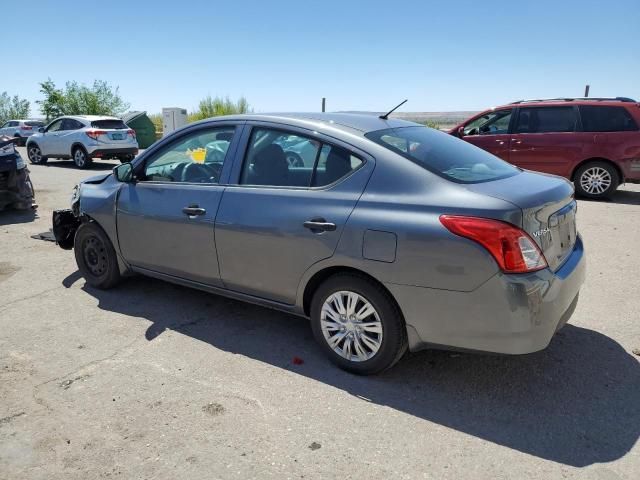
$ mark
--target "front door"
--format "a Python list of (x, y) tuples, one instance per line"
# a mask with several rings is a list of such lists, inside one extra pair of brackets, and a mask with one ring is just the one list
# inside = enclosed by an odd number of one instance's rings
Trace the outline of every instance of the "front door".
[[(326, 142), (319, 134), (304, 130), (288, 131), (272, 128), (253, 126), (241, 170), (236, 172), (237, 185), (230, 185), (224, 192), (216, 222), (216, 241), (222, 277), (225, 288), (288, 304), (294, 304), (299, 283), (306, 270), (317, 262), (333, 255), (347, 220), (362, 192), (373, 169), (373, 161), (343, 145)], [(290, 157), (289, 146), (293, 145), (299, 148), (302, 143), (315, 161), (293, 164), (286, 159)]]
[(147, 157), (143, 165), (136, 165), (135, 172), (138, 179), (137, 183), (124, 184), (118, 198), (117, 207), (117, 224), (120, 249), (126, 261), (136, 267), (214, 286), (221, 285), (214, 236), (214, 223), (225, 187), (219, 181), (226, 172), (222, 170), (227, 157), (232, 155), (237, 139), (234, 125), (222, 125), (218, 127), (208, 126), (186, 133)]
[(43, 156), (54, 155), (59, 153), (60, 138), (60, 134), (62, 130), (63, 119), (58, 119), (49, 124), (46, 128), (43, 136), (38, 139), (37, 142)]
[(463, 129), (462, 138), (466, 141), (475, 145), (493, 154), (506, 161), (509, 161), (509, 127), (512, 115), (512, 109), (503, 109), (487, 113), (470, 121)]

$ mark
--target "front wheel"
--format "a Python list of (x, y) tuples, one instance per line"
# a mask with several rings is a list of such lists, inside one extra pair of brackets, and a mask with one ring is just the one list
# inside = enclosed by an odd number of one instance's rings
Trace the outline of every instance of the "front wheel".
[(27, 154), (29, 161), (33, 164), (43, 164), (47, 162), (47, 158), (43, 156), (41, 150), (39, 146), (35, 144), (30, 144), (27, 149)]
[(575, 175), (574, 182), (576, 193), (583, 197), (595, 199), (608, 198), (614, 193), (619, 184), (619, 177), (617, 171), (611, 164), (600, 161), (589, 162), (579, 168)]
[(119, 283), (121, 279), (116, 252), (110, 240), (103, 230), (95, 222), (90, 222), (81, 224), (75, 235), (74, 242), (74, 251), (78, 269), (88, 284), (96, 288), (103, 289), (108, 289)]
[(73, 152), (73, 161), (77, 168), (84, 169), (88, 168), (91, 164), (92, 160), (89, 156), (87, 152), (81, 147), (76, 147)]
[(311, 308), (311, 320), (314, 336), (329, 359), (341, 368), (356, 374), (366, 375), (378, 373), (391, 367), (403, 356), (407, 348), (407, 335), (402, 315), (393, 299), (380, 285), (367, 277), (351, 274), (338, 274), (331, 277), (320, 286), (313, 297)]

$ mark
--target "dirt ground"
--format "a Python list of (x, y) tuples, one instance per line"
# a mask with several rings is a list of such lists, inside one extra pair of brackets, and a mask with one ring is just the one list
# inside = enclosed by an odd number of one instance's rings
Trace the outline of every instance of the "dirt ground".
[[(50, 162), (47, 166), (30, 166), (40, 206), (36, 215), (0, 212), (0, 479), (94, 479), (333, 478), (376, 479), (433, 478), (437, 479), (534, 478), (637, 479), (640, 468), (640, 357), (632, 352), (640, 347), (639, 243), (640, 235), (640, 187), (624, 186), (612, 202), (579, 202), (578, 221), (588, 254), (588, 277), (572, 320), (542, 353), (519, 357), (474, 355), (429, 351), (409, 355), (388, 373), (370, 378), (355, 377), (331, 366), (315, 345), (308, 323), (303, 319), (150, 279), (132, 278), (114, 290), (103, 292), (88, 287), (78, 275), (72, 252), (61, 250), (53, 243), (30, 237), (50, 230), (52, 209), (67, 207), (72, 186), (83, 177), (113, 168), (114, 162), (95, 162), (91, 173), (73, 169), (70, 162)], [(294, 365), (294, 356), (305, 362)]]

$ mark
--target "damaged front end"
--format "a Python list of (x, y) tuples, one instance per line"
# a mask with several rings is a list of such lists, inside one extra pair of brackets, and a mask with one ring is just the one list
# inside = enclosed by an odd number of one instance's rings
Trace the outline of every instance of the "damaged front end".
[(62, 210), (55, 210), (53, 213), (53, 233), (57, 243), (62, 249), (69, 250), (73, 249), (75, 234), (81, 223), (79, 216), (77, 216), (73, 209), (64, 209)]
[(34, 209), (38, 207), (35, 201), (35, 193), (29, 176), (29, 172), (24, 161), (14, 147), (17, 138), (13, 138), (5, 136), (0, 136), (0, 210), (7, 208), (14, 208), (20, 210)]

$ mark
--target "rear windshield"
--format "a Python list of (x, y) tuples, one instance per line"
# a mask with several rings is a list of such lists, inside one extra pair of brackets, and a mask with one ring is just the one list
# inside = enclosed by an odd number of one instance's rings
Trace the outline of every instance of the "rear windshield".
[(487, 152), (464, 141), (430, 128), (417, 126), (391, 129), (369, 132), (365, 136), (374, 142), (388, 149), (413, 161), (424, 168), (449, 180), (460, 183), (477, 183), (491, 181), (515, 175), (520, 172), (517, 168)]
[(107, 129), (128, 129), (128, 127), (122, 120), (114, 119), (110, 119), (106, 120), (102, 120), (92, 121), (90, 125), (94, 128)]
[(37, 127), (41, 127), (45, 126), (45, 123), (40, 121), (27, 121), (23, 123), (27, 126)]

